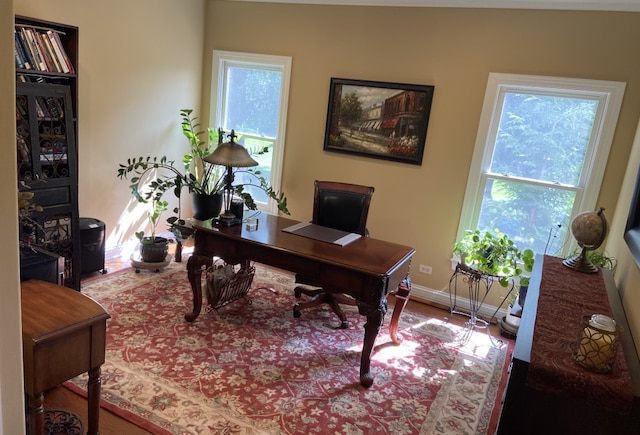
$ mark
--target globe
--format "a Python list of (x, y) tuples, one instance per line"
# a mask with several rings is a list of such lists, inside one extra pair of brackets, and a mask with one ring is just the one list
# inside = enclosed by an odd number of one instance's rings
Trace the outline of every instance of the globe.
[(600, 208), (599, 212), (584, 212), (577, 215), (571, 222), (571, 230), (574, 237), (582, 249), (581, 253), (576, 257), (564, 260), (563, 264), (570, 268), (581, 272), (592, 273), (597, 272), (597, 267), (590, 263), (586, 256), (587, 251), (597, 249), (603, 242), (607, 234), (607, 222), (604, 215), (604, 208)]
[(586, 247), (591, 250), (596, 249), (602, 244), (606, 235), (606, 222), (601, 208), (601, 212), (587, 212), (581, 213), (574, 218), (571, 224), (571, 230), (574, 237), (581, 247)]

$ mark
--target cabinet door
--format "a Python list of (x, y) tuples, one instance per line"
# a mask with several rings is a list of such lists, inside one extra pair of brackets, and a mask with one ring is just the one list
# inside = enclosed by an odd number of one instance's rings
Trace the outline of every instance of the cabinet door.
[(29, 83), (18, 83), (16, 99), (16, 137), (18, 152), (17, 164), (19, 181), (23, 182), (32, 187), (38, 187), (44, 182), (53, 185), (74, 183), (77, 178), (75, 161), (76, 157), (75, 148), (75, 128), (69, 86), (60, 85)]
[(33, 216), (38, 225), (31, 239), (48, 250), (64, 257), (65, 261), (64, 282), (68, 287), (80, 289), (80, 267), (74, 267), (74, 255), (80, 256), (79, 226), (77, 192), (77, 157), (75, 141), (75, 123), (71, 102), (69, 86), (38, 83), (18, 83), (16, 98), (16, 135), (18, 179), (20, 190), (27, 189), (34, 193), (33, 203), (43, 207), (43, 211)]

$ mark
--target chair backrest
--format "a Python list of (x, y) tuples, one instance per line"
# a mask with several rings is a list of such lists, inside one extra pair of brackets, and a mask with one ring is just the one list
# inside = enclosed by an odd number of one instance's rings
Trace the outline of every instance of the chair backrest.
[(370, 203), (375, 187), (336, 182), (315, 180), (313, 219), (312, 223), (344, 231), (367, 235), (366, 225)]

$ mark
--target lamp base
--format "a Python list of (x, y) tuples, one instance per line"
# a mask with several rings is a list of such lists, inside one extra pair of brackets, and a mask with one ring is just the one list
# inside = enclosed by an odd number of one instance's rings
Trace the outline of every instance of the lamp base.
[(235, 216), (231, 217), (219, 216), (213, 219), (213, 221), (217, 224), (219, 224), (227, 226), (231, 226), (239, 224), (243, 221)]

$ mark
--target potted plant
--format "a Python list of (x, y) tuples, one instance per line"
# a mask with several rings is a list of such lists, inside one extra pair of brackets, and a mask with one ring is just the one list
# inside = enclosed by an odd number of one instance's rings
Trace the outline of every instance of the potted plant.
[(508, 287), (511, 278), (520, 277), (525, 271), (529, 272), (533, 269), (534, 254), (529, 248), (522, 252), (514, 242), (505, 234), (496, 229), (494, 234), (488, 231), (468, 230), (462, 238), (454, 244), (453, 253), (459, 256), (461, 263), (485, 275), (495, 276), (503, 287)]
[(136, 237), (140, 240), (140, 256), (142, 261), (148, 263), (156, 263), (165, 261), (168, 251), (168, 245), (171, 241), (170, 239), (156, 235), (156, 230), (161, 214), (168, 209), (168, 202), (161, 199), (161, 196), (155, 196), (151, 199), (152, 209), (148, 212), (148, 216), (152, 229), (150, 236), (145, 236), (144, 230), (135, 233)]
[[(209, 128), (205, 131), (201, 130), (196, 117), (192, 117), (192, 109), (184, 109), (180, 110), (182, 132), (189, 142), (190, 146), (190, 153), (184, 155), (183, 161), (184, 165), (184, 184), (191, 194), (194, 219), (205, 220), (217, 216), (220, 211), (222, 203), (222, 190), (224, 186), (224, 167), (206, 162), (204, 158), (213, 152), (216, 146), (222, 143), (224, 133), (221, 129), (215, 130)], [(202, 139), (202, 135), (206, 135), (207, 140)]]
[[(182, 109), (181, 113), (181, 128), (190, 145), (190, 152), (184, 155), (182, 167), (177, 166), (165, 156), (160, 157), (154, 156), (131, 158), (124, 164), (120, 164), (117, 176), (121, 179), (130, 178), (130, 189), (135, 198), (140, 202), (145, 203), (153, 199), (157, 204), (167, 191), (172, 191), (178, 200), (178, 205), (173, 209), (174, 215), (166, 219), (177, 238), (182, 238), (176, 226), (184, 225), (186, 221), (182, 218), (180, 202), (182, 191), (185, 186), (190, 193), (197, 195), (218, 196), (218, 205), (211, 218), (218, 215), (221, 205), (221, 194), (224, 187), (224, 166), (210, 164), (204, 160), (222, 141), (224, 133), (220, 130), (214, 132), (210, 127), (206, 132), (208, 139), (202, 140), (205, 131), (199, 129), (197, 118), (192, 116), (192, 109)], [(234, 174), (243, 173), (249, 174), (252, 181), (234, 185), (235, 193), (243, 199), (247, 208), (251, 210), (257, 209), (254, 199), (244, 188), (248, 186), (258, 187), (277, 203), (279, 211), (289, 215), (285, 193), (275, 191), (256, 168), (234, 168)], [(266, 153), (267, 149), (252, 151), (257, 154)], [(150, 183), (144, 184), (152, 175), (156, 176)], [(205, 216), (198, 216), (202, 221)]]

